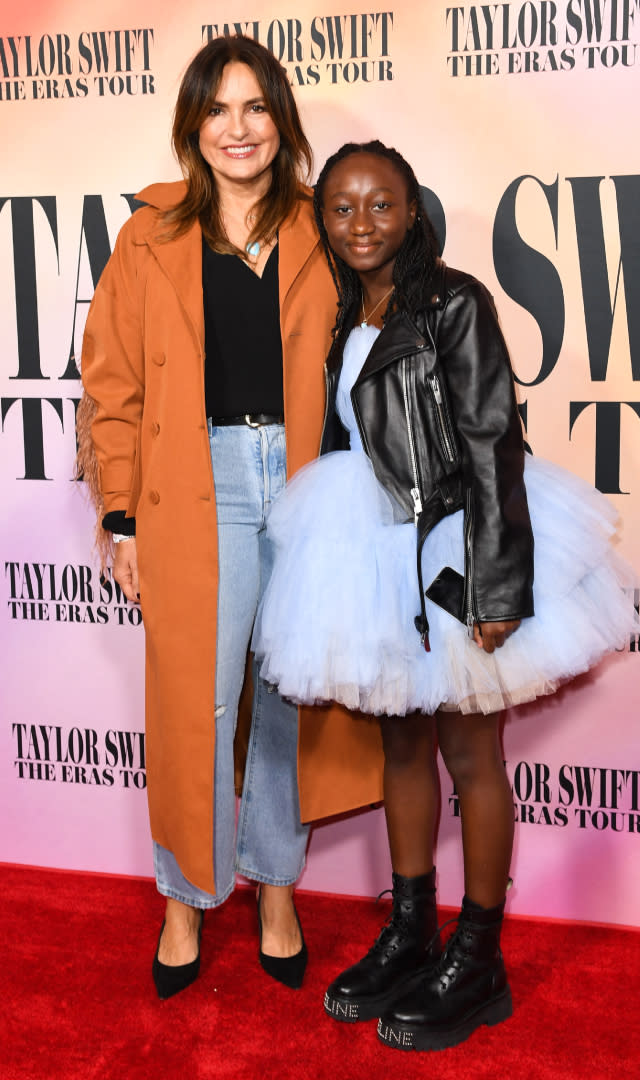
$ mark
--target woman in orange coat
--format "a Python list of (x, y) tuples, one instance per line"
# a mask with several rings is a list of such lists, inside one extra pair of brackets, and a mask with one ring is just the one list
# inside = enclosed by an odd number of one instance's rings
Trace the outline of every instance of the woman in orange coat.
[[(264, 514), (289, 475), (317, 453), (324, 406), (323, 362), (336, 312), (336, 294), (319, 247), (309, 192), (299, 180), (311, 157), (284, 70), (268, 51), (247, 37), (214, 39), (197, 54), (184, 75), (175, 112), (173, 142), (186, 182), (153, 185), (138, 196), (144, 204), (124, 227), (97, 288), (86, 326), (82, 365), (86, 398), (80, 417), (81, 466), (97, 492), (101, 524), (114, 535), (114, 575), (130, 601), (140, 599), (146, 632), (147, 776), (157, 886), (168, 900), (152, 971), (159, 996), (166, 999), (197, 978), (203, 911), (221, 904), (233, 890), (236, 871), (259, 882), (260, 960), (269, 974), (293, 987), (301, 984), (307, 953), (291, 893), (303, 865), (308, 830), (301, 825), (297, 778), (297, 711), (255, 678), (251, 732), (236, 836), (233, 741), (254, 615), (271, 560), (264, 530)], [(379, 797), (376, 744), (371, 747), (369, 777), (348, 797), (318, 773), (328, 800), (310, 798), (311, 814), (338, 810)], [(313, 744), (331, 743), (331, 716), (313, 725)]]

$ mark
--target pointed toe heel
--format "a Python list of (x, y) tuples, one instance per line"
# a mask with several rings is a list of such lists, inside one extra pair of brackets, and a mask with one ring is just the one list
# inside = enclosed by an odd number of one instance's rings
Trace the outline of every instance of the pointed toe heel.
[(152, 964), (152, 975), (158, 996), (162, 1000), (166, 1000), (185, 989), (195, 981), (199, 974), (200, 968), (200, 946), (204, 914), (201, 910), (198, 932), (198, 953), (194, 960), (186, 964), (174, 966), (162, 963), (158, 957), (161, 940), (165, 925), (164, 919), (159, 934), (157, 949)]
[(259, 961), (264, 971), (272, 978), (291, 989), (299, 989), (302, 984), (308, 960), (308, 952), (298, 914), (294, 905), (294, 910), (302, 942), (301, 949), (291, 957), (277, 957), (266, 954), (262, 951), (262, 923), (260, 907), (261, 892), (258, 890), (257, 901), (257, 914), (260, 946), (259, 953)]

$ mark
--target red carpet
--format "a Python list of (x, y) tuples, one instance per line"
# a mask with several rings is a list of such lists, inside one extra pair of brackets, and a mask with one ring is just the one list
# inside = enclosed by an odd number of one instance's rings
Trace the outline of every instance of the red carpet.
[(116, 1080), (187, 1078), (191, 1080), (251, 1080), (294, 1077), (302, 1080), (394, 1080), (400, 1078), (522, 1080), (637, 1080), (640, 1075), (640, 932), (510, 919), (502, 937), (514, 995), (514, 1017), (504, 1024), (479, 1030), (462, 1046), (433, 1055), (391, 1050), (377, 1042), (374, 1023), (342, 1026), (324, 1016), (321, 998), (330, 979), (371, 944), (387, 908), (370, 902), (299, 894), (298, 905), (311, 957), (303, 989), (295, 993), (277, 985), (258, 968), (253, 892), (243, 890), (204, 922), (201, 979), (181, 995), (163, 1004), (156, 999), (149, 972), (163, 906), (151, 882), (12, 867), (2, 867), (4, 900), (0, 1024), (0, 1077), (4, 1080)]

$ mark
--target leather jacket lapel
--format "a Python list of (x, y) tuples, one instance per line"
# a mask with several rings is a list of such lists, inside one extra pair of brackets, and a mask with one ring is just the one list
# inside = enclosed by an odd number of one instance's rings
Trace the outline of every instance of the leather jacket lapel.
[(399, 358), (425, 350), (430, 344), (426, 336), (420, 332), (416, 326), (405, 312), (396, 312), (391, 317), (374, 343), (357, 378), (355, 385)]

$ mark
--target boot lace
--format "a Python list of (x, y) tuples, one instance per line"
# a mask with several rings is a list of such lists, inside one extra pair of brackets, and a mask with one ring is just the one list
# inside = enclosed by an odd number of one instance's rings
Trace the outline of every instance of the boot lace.
[(445, 990), (451, 982), (455, 980), (457, 971), (464, 965), (465, 960), (471, 953), (468, 929), (457, 914), (441, 925), (431, 940), (430, 946), (447, 926), (455, 922), (459, 923), (456, 929), (448, 939), (434, 970), (430, 975), (439, 977), (441, 984)]
[[(389, 920), (383, 927), (374, 943), (367, 953), (367, 957), (373, 957), (381, 954), (390, 955), (399, 947), (404, 937), (411, 929), (411, 920), (409, 914), (402, 911), (400, 905), (392, 909)], [(388, 894), (393, 896), (393, 889), (384, 889), (376, 898), (375, 902), (377, 905), (383, 897)], [(438, 935), (439, 930), (431, 940), (430, 945)]]

